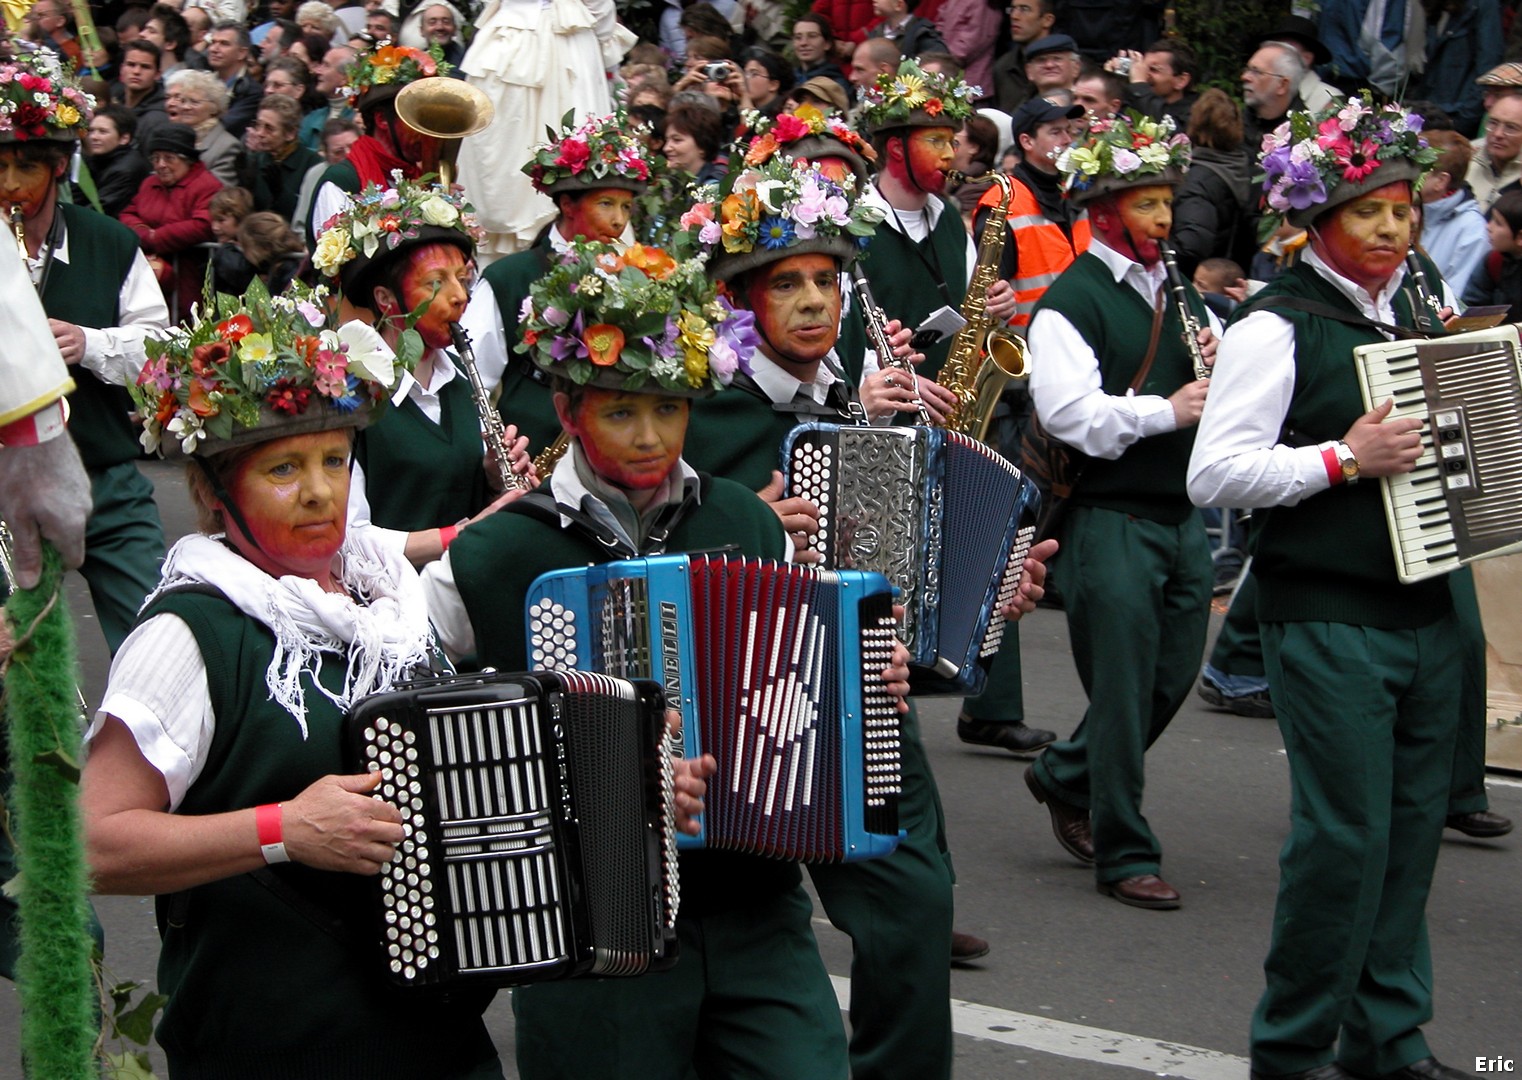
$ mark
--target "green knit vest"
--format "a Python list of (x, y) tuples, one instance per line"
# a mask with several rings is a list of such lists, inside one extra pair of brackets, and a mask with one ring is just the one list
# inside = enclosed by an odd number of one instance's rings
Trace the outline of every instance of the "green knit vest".
[[(137, 239), (130, 228), (82, 206), (59, 203), (56, 211), (64, 216), (69, 260), (53, 259), (41, 299), (48, 316), (83, 327), (102, 329), (118, 326), (120, 290), (132, 267), (138, 251)], [(87, 469), (101, 469), (135, 460), (142, 451), (130, 415), (133, 405), (125, 388), (104, 382), (80, 363), (70, 368), (77, 387), (69, 396), (71, 415), (69, 429)]]
[[(861, 263), (872, 285), (873, 293), (889, 319), (896, 319), (912, 330), (931, 313), (944, 305), (959, 310), (966, 294), (968, 231), (956, 207), (938, 196), (931, 196), (941, 204), (940, 215), (926, 242), (920, 245), (901, 232), (884, 224), (876, 229)], [(924, 350), (926, 360), (917, 370), (926, 377), (936, 379), (950, 346), (950, 336)], [(943, 280), (945, 291), (938, 287)]]
[[(1378, 479), (1338, 486), (1296, 504), (1261, 511), (1252, 572), (1260, 581), (1257, 611), (1260, 622), (1328, 621), (1388, 629), (1411, 629), (1431, 624), (1451, 610), (1451, 597), (1444, 577), (1406, 586), (1398, 582)], [(1366, 329), (1302, 312), (1275, 309), (1274, 297), (1299, 297), (1332, 306), (1355, 316), (1360, 313), (1344, 294), (1312, 268), (1301, 262), (1281, 275), (1236, 314), (1267, 309), (1293, 323), (1295, 334), (1295, 381), (1291, 404), (1285, 421), (1286, 437), (1299, 446), (1341, 438), (1365, 410), (1352, 357), (1354, 347), (1386, 340), (1376, 329)], [(1411, 304), (1404, 290), (1395, 296), (1394, 307), (1400, 325), (1413, 326)]]
[[(1066, 317), (1090, 345), (1099, 360), (1104, 394), (1124, 397), (1144, 358), (1154, 319), (1154, 309), (1127, 283), (1118, 284), (1107, 265), (1094, 254), (1084, 253), (1049, 288), (1033, 310), (1033, 315), (1049, 307)], [(1180, 524), (1195, 512), (1185, 490), (1188, 461), (1197, 428), (1191, 427), (1135, 441), (1118, 459), (1088, 458), (1071, 504), (1111, 509), (1166, 524)], [(1194, 378), (1192, 362), (1183, 341), (1181, 324), (1174, 304), (1167, 301), (1152, 368), (1136, 393), (1166, 398)], [(1193, 289), (1189, 289), (1190, 304), (1201, 325), (1209, 325), (1205, 311)]]
[(535, 378), (535, 368), (529, 356), (515, 351), (520, 339), (519, 311), (533, 283), (550, 271), (552, 255), (547, 235), (531, 248), (496, 261), (483, 272), (482, 279), (492, 289), (502, 321), (508, 360), (502, 378), (498, 409), (505, 424), (517, 425), (519, 434), (529, 437), (529, 452), (536, 455), (557, 439), (562, 430), (553, 405), (553, 394), (547, 383)]
[[(507, 671), (526, 670), (528, 656), (524, 613), (529, 586), (542, 574), (571, 567), (609, 562), (609, 551), (576, 526), (565, 530), (511, 506), (461, 531), (448, 552), (454, 579), (474, 630), (479, 663)], [(696, 552), (736, 545), (742, 554), (780, 560), (786, 547), (780, 521), (771, 509), (743, 487), (720, 478), (711, 479), (700, 504), (673, 528), (666, 545), (667, 552)], [(684, 852), (681, 867), (683, 917), (747, 906), (761, 897), (794, 887), (801, 879), (796, 864), (713, 850)]]
[[(175, 1078), (274, 1077), (363, 1080), (468, 1075), (470, 1064), (491, 1058), (492, 1046), (479, 1017), (491, 995), (477, 992), (439, 999), (410, 996), (390, 987), (380, 976), (381, 938), (370, 920), (372, 879), (289, 863), (156, 898), (161, 944), (158, 988), (170, 997), (157, 1033)], [(292, 715), (271, 700), (264, 677), (275, 647), (272, 633), (220, 596), (188, 589), (163, 595), (141, 615), (175, 614), (191, 628), (205, 663), (216, 724), (208, 759), (176, 812), (185, 815), (209, 814), (290, 800), (322, 776), (353, 771), (344, 765), (340, 710), (304, 676), (307, 738)], [(346, 658), (330, 653), (322, 655), (321, 683), (335, 692), (342, 688)]]
[(459, 372), (440, 392), (441, 418), (436, 425), (409, 396), (400, 407), (388, 409), (377, 423), (359, 433), (355, 446), (355, 458), (363, 469), (372, 522), (381, 527), (412, 532), (449, 525), (480, 511), (490, 499), (482, 463), (484, 451), (473, 397), (466, 376)]
[(725, 478), (753, 492), (758, 491), (771, 481), (771, 471), (780, 469), (782, 441), (805, 418), (795, 413), (775, 411), (769, 403), (744, 390), (732, 388), (713, 396), (693, 403), (683, 457), (697, 470)]

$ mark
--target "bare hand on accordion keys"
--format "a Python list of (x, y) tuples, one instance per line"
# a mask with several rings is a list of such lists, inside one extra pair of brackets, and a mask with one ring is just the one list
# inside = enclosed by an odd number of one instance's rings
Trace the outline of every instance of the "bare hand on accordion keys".
[(1413, 417), (1387, 419), (1393, 405), (1393, 399), (1388, 399), (1374, 409), (1359, 417), (1348, 430), (1343, 439), (1358, 462), (1358, 476), (1363, 477), (1387, 477), (1413, 471), (1422, 451), (1420, 436), (1421, 421)]
[(1021, 580), (1015, 597), (1001, 608), (1001, 614), (1012, 622), (1033, 611), (1044, 595), (1044, 585), (1047, 575), (1047, 561), (1058, 551), (1058, 540), (1046, 539), (1031, 548), (1023, 564)]
[[(889, 693), (896, 697), (895, 706), (900, 715), (908, 712), (907, 698), (910, 692), (910, 654), (904, 644), (895, 637), (890, 666), (882, 671), (881, 676)], [(891, 609), (895, 620), (902, 623), (906, 615), (906, 608), (900, 604), (894, 604)]]
[(294, 798), (282, 804), (283, 841), (292, 859), (314, 868), (369, 875), (377, 874), (392, 857), (405, 836), (400, 812), (394, 806), (368, 794), (381, 783), (380, 772), (351, 775), (329, 775), (317, 780)]
[(784, 482), (781, 472), (773, 469), (771, 481), (756, 494), (770, 506), (780, 519), (793, 544), (793, 562), (801, 564), (822, 562), (822, 556), (808, 547), (808, 537), (817, 533), (819, 529), (819, 511), (817, 506), (809, 500), (800, 497), (782, 498)]

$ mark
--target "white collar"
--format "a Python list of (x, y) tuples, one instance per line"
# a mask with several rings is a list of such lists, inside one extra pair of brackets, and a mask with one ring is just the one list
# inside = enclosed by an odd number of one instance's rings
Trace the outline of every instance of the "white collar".
[(1308, 243), (1302, 256), (1313, 269), (1332, 284), (1362, 312), (1369, 317), (1383, 321), (1394, 322), (1393, 299), (1404, 279), (1406, 271), (1403, 263), (1386, 283), (1377, 300), (1363, 287), (1331, 267), (1315, 250), (1312, 244)]
[[(581, 510), (596, 521), (609, 528), (633, 550), (640, 550), (640, 543), (628, 535), (623, 523), (609, 506), (604, 496), (591, 490), (582, 482), (578, 468), (583, 456), (578, 439), (571, 439), (566, 454), (552, 476), (552, 492), (557, 505)], [(689, 482), (698, 483), (698, 473), (680, 456), (676, 468), (668, 475), (651, 506), (663, 505), (683, 499)], [(562, 511), (559, 518), (562, 528), (568, 528), (574, 520)]]
[(1096, 232), (1090, 243), (1089, 252), (1101, 260), (1112, 275), (1117, 284), (1129, 281), (1140, 290), (1142, 286), (1146, 286), (1145, 292), (1149, 299), (1154, 296), (1158, 288), (1166, 278), (1166, 270), (1160, 261), (1152, 267), (1147, 267), (1130, 257), (1112, 248)]
[(925, 213), (928, 231), (933, 232), (946, 206), (944, 201), (934, 195), (930, 195), (922, 211), (908, 211), (896, 210), (884, 197), (876, 184), (869, 184), (861, 197), (861, 201), (867, 205), (873, 206), (883, 211), (885, 215), (884, 224), (895, 231), (905, 234), (899, 215)]
[[(548, 228), (549, 247), (552, 253), (561, 254), (570, 251), (572, 242), (564, 237), (560, 232), (558, 225), (559, 217)], [(620, 251), (624, 250), (634, 242), (633, 224), (629, 224), (613, 246)]]
[(439, 349), (434, 361), (432, 386), (424, 388), (412, 372), (403, 372), (397, 387), (392, 396), (392, 404), (399, 407), (410, 397), (420, 399), (437, 398), (444, 388), (458, 373), (451, 354), (447, 350)]
[(834, 349), (819, 363), (813, 382), (806, 384), (767, 356), (758, 348), (751, 356), (751, 377), (774, 404), (787, 404), (792, 402), (800, 389), (807, 387), (810, 395), (817, 404), (825, 404), (828, 388), (840, 380), (834, 372), (840, 362)]

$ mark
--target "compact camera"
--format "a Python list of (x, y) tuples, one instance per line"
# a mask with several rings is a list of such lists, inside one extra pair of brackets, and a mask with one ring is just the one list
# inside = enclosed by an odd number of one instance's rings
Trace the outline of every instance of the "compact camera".
[(1129, 57), (1117, 57), (1115, 61), (1114, 69), (1116, 73), (1126, 77), (1130, 75), (1133, 65), (1133, 60)]
[(701, 72), (708, 81), (723, 83), (728, 77), (731, 68), (727, 62), (714, 62), (702, 65)]

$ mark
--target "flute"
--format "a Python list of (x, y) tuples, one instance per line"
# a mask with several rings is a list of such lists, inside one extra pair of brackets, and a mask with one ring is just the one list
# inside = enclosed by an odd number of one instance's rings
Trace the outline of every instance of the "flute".
[(1174, 300), (1182, 326), (1182, 337), (1189, 354), (1196, 379), (1209, 379), (1212, 369), (1206, 364), (1198, 339), (1202, 327), (1189, 305), (1186, 284), (1178, 268), (1174, 252), (1169, 245), (1162, 243), (1159, 247), (1168, 278), (1169, 288)]
[[(884, 369), (893, 368), (903, 372), (908, 378), (910, 388), (918, 395), (917, 378), (908, 360), (895, 356), (886, 331), (886, 317), (873, 294), (867, 277), (859, 264), (853, 263), (850, 272), (857, 295), (861, 302), (863, 318), (871, 344), (879, 359), (879, 366)], [(922, 400), (918, 406), (918, 423), (925, 426), (932, 425), (932, 419)]]
[(1413, 307), (1413, 316), (1419, 330), (1430, 334), (1442, 331), (1441, 310), (1441, 302), (1431, 289), (1420, 259), (1414, 250), (1407, 252), (1406, 263), (1418, 301)]
[(450, 323), (449, 328), (452, 340), (470, 384), (472, 396), (478, 413), (483, 441), (494, 458), (503, 490), (527, 490), (530, 484), (528, 477), (513, 472), (505, 444), (505, 427), (481, 379), (468, 334), (459, 323)]

